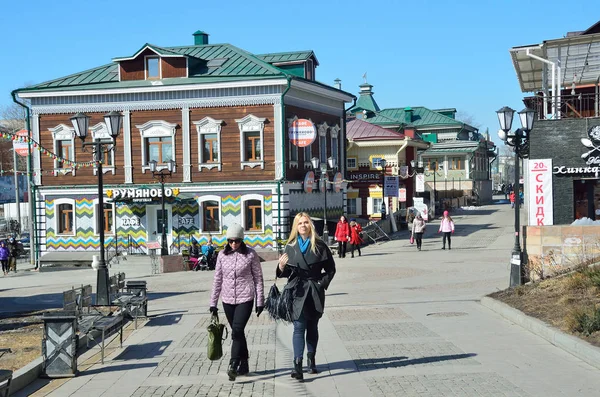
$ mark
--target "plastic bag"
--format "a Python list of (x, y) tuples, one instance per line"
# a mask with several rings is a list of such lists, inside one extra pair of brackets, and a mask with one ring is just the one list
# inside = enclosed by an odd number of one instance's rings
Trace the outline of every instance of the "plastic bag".
[[(223, 354), (222, 343), (227, 337), (228, 333), (227, 329), (224, 324), (220, 324), (219, 319), (217, 314), (213, 314), (211, 318), (211, 322), (207, 328), (208, 332), (208, 336), (207, 357), (211, 360), (218, 360), (222, 358)], [(225, 330), (225, 337), (222, 336)]]

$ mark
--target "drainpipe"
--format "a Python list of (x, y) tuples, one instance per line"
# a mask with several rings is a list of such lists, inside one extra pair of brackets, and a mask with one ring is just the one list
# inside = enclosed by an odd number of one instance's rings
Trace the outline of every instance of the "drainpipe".
[[(33, 179), (32, 148), (31, 139), (28, 139), (28, 155), (27, 164), (28, 186), (29, 213), (30, 229), (30, 264), (35, 266), (36, 270), (38, 268), (39, 250), (39, 242), (37, 232), (37, 225), (35, 205), (35, 197), (36, 193)], [(18, 105), (24, 108), (26, 112), (26, 128), (28, 132), (28, 137), (31, 138), (30, 114), (30, 110), (28, 106), (18, 101), (16, 97), (16, 90), (12, 90), (11, 94), (13, 101)]]
[[(541, 62), (551, 65), (551, 74), (552, 96), (552, 112), (553, 118), (557, 118), (556, 110), (557, 99), (560, 94), (557, 94), (556, 87), (556, 73), (557, 67), (556, 63), (540, 57), (536, 55), (530, 53), (530, 49), (526, 49), (526, 55)], [(544, 104), (545, 108), (545, 114), (549, 113), (548, 112), (546, 101)]]
[[(281, 183), (285, 181), (286, 175), (285, 152), (285, 141), (286, 121), (285, 110), (284, 97), (291, 87), (291, 83), (292, 77), (288, 75), (287, 78), (287, 86), (281, 95), (280, 103), (281, 107), (281, 118), (281, 154), (282, 172), (281, 177), (277, 181), (278, 214), (278, 235), (277, 239), (281, 241), (281, 230), (282, 226), (281, 221)], [(279, 249), (279, 244), (277, 244), (277, 245)]]

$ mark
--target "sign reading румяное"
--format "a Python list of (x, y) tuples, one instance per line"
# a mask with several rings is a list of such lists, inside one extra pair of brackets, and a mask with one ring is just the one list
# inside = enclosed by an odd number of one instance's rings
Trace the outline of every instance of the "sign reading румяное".
[[(107, 197), (116, 200), (131, 200), (135, 202), (149, 202), (156, 198), (162, 198), (162, 190), (159, 188), (143, 188), (139, 189), (129, 188), (125, 189), (117, 189), (107, 190), (106, 193)], [(164, 197), (175, 197), (179, 195), (179, 188), (165, 188), (164, 191), (165, 192)]]

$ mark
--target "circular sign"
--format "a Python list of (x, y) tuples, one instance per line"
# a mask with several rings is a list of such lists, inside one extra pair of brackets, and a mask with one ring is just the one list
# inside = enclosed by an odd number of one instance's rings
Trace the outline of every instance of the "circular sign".
[(311, 145), (315, 141), (317, 134), (316, 128), (314, 124), (309, 120), (305, 119), (298, 119), (294, 120), (289, 128), (289, 138), (292, 144), (299, 147), (305, 147)]
[(333, 180), (334, 186), (334, 191), (337, 192), (335, 193), (340, 192), (342, 185), (343, 177), (341, 173), (342, 172), (337, 172), (334, 177), (334, 182)]
[(310, 171), (306, 173), (304, 181), (304, 191), (307, 193), (312, 193), (314, 182), (314, 172)]

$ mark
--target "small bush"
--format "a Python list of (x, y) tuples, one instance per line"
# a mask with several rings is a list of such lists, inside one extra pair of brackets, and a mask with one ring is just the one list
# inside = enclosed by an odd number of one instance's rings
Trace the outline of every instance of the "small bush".
[(576, 272), (571, 275), (565, 280), (565, 286), (567, 290), (583, 290), (588, 288), (591, 284), (590, 278), (582, 272)]
[(596, 287), (600, 287), (600, 268), (593, 267), (595, 268), (590, 268), (583, 271), (582, 273), (588, 278), (590, 285), (592, 285)]
[(566, 320), (566, 324), (569, 329), (574, 332), (578, 332), (588, 336), (595, 332), (600, 331), (600, 310), (594, 307), (579, 307), (572, 310), (569, 314)]

